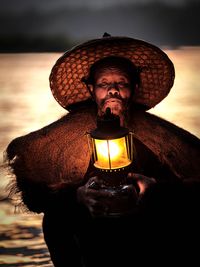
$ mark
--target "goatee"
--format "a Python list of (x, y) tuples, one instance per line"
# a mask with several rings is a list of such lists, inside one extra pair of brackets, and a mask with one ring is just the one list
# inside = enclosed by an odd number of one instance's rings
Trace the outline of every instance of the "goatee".
[(108, 107), (110, 108), (112, 113), (119, 116), (120, 118), (120, 124), (123, 125), (124, 123), (124, 121), (127, 115), (128, 107), (128, 99), (123, 99), (119, 96), (118, 95), (116, 96), (108, 96), (104, 99), (103, 99), (98, 107), (98, 114), (99, 116), (103, 116), (105, 114), (106, 110)]

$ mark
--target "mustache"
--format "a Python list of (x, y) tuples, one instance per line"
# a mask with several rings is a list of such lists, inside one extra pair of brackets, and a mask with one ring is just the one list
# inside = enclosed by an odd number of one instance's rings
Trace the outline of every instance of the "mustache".
[(122, 98), (120, 95), (109, 95), (105, 97), (101, 102), (101, 106), (103, 106), (107, 100), (112, 99), (116, 99), (121, 101), (123, 105), (124, 104), (127, 103), (127, 100)]

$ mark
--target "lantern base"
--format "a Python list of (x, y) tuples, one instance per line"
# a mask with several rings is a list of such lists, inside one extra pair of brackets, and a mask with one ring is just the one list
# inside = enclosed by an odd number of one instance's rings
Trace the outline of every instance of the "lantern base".
[(108, 173), (110, 172), (101, 172), (96, 178), (96, 183), (93, 178), (90, 185), (89, 183), (89, 188), (97, 190), (102, 193), (102, 196), (109, 196), (103, 199), (104, 205), (106, 202), (106, 210), (102, 212), (99, 216), (104, 217), (119, 217), (126, 216), (133, 213), (135, 211), (138, 198), (138, 194), (136, 189), (133, 184), (128, 184), (126, 180), (127, 175), (122, 172), (115, 173), (115, 172)]

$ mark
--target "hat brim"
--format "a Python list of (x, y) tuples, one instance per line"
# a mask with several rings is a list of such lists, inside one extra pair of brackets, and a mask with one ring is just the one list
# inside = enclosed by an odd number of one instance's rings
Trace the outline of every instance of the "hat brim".
[(86, 86), (82, 81), (82, 78), (88, 76), (90, 67), (97, 61), (105, 57), (112, 56), (118, 56), (127, 58), (132, 61), (134, 65), (140, 69), (140, 84), (138, 88), (134, 93), (133, 98), (133, 102), (145, 106), (149, 109), (155, 106), (167, 96), (174, 82), (175, 72), (173, 64), (165, 52), (153, 45), (144, 41), (127, 37), (104, 37), (86, 42), (71, 49), (58, 59), (52, 69), (50, 76), (50, 86), (53, 95), (59, 104), (66, 109), (71, 105), (90, 99), (91, 95)]

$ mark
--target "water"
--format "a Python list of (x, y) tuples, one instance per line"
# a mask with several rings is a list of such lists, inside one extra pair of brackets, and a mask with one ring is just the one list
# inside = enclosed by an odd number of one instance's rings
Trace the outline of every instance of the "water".
[[(54, 121), (67, 112), (57, 104), (50, 91), (48, 78), (52, 67), (55, 62), (60, 55), (59, 53), (54, 53), (40, 54), (36, 54), (0, 54), (0, 112), (1, 116), (0, 131), (0, 160), (3, 161), (3, 152), (10, 141), (14, 138), (40, 128)], [(175, 84), (167, 97), (150, 112), (168, 120), (189, 131), (200, 138), (200, 88), (199, 84), (200, 68), (200, 47), (184, 47), (177, 50), (165, 50), (168, 55), (172, 60), (175, 66), (176, 74)], [(15, 209), (13, 205), (7, 201), (1, 201), (0, 206), (0, 266), (24, 266), (28, 267), (35, 266), (52, 266), (47, 248), (43, 240), (43, 235), (41, 229), (41, 225), (42, 215), (38, 215), (26, 213), (14, 213)], [(6, 172), (1, 171), (0, 178), (1, 198), (6, 197), (5, 189), (8, 179)]]
[[(3, 159), (3, 152), (10, 141), (16, 137), (38, 129), (62, 116), (65, 112), (55, 101), (49, 89), (48, 81), (48, 77), (52, 66), (60, 54), (9, 54), (11, 55), (2, 54), (0, 57), (0, 106), (1, 119), (0, 130), (0, 145), (1, 163)], [(50, 260), (48, 251), (44, 242), (41, 227), (42, 215), (29, 214), (20, 212), (15, 213), (15, 207), (6, 201), (3, 201), (0, 205), (0, 266), (44, 266), (49, 267), (53, 266)], [(1, 197), (6, 196), (5, 189), (8, 179), (5, 172), (1, 172), (0, 181)]]

